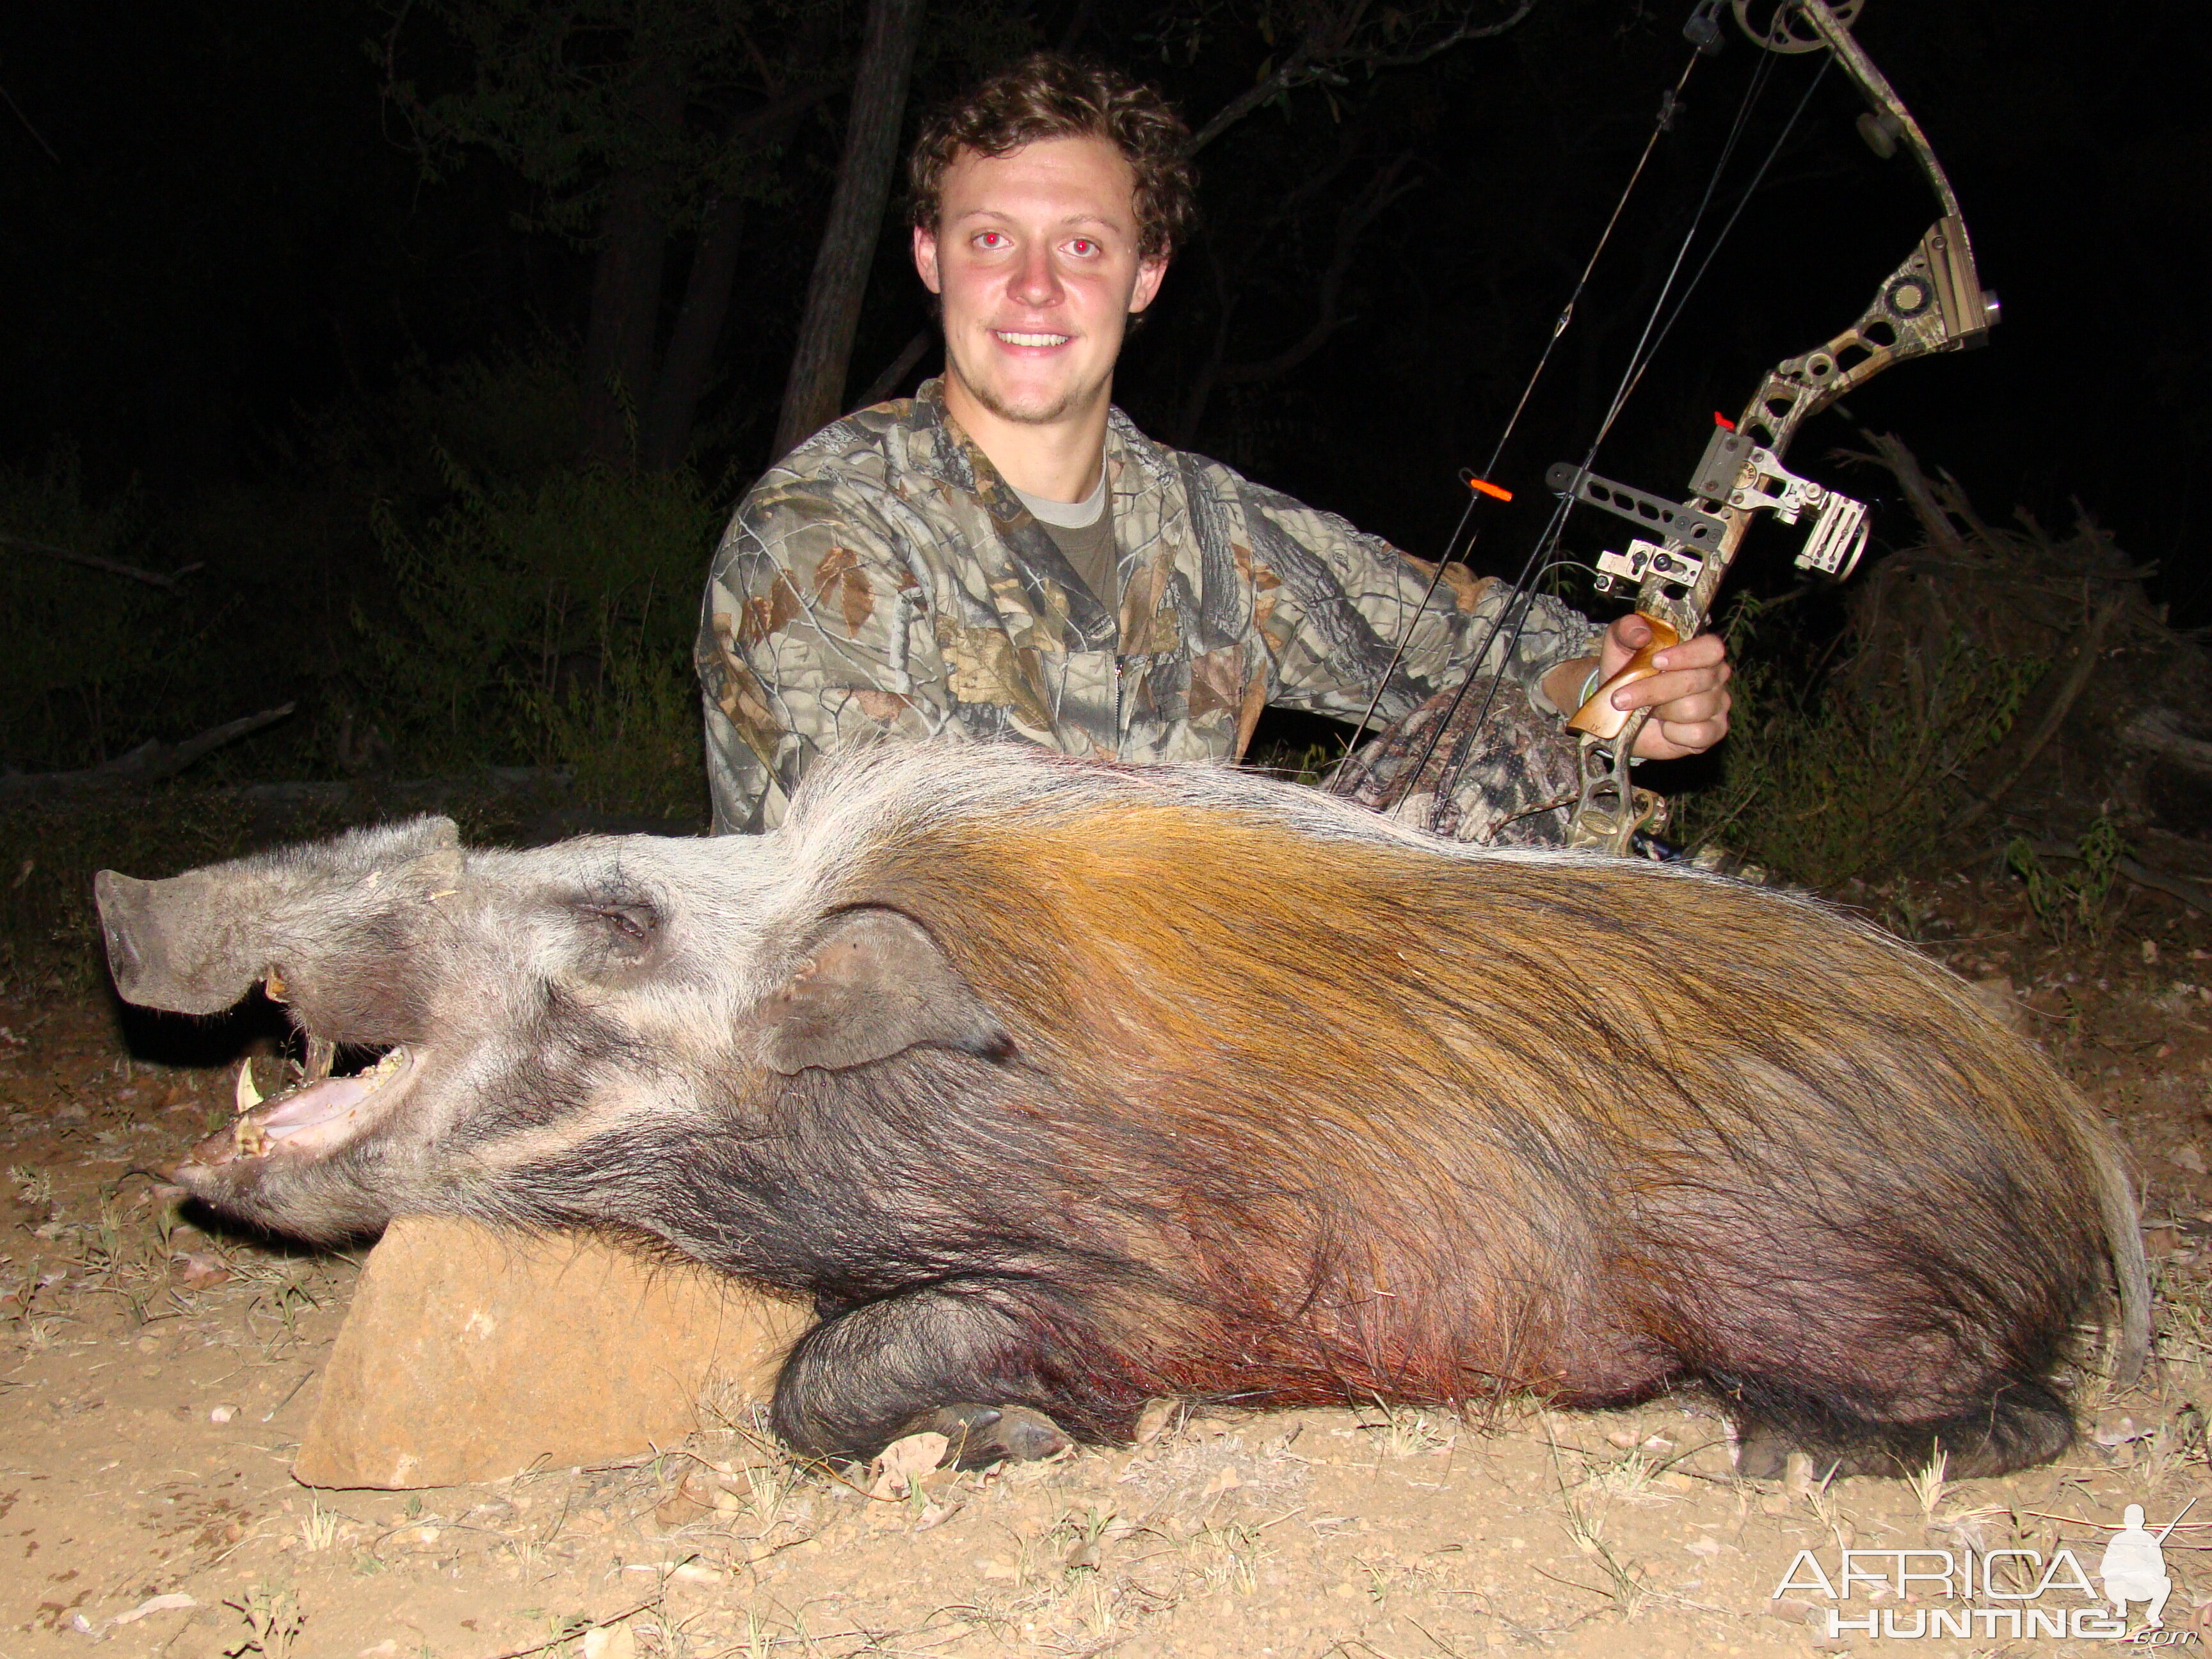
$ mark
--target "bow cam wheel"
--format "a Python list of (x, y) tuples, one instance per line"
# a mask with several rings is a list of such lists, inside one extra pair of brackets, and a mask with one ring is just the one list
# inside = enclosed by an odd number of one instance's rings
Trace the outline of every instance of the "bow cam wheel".
[[(1771, 51), (1796, 55), (1824, 49), (1827, 43), (1800, 13), (1793, 0), (1732, 0), (1733, 12), (1741, 29), (1752, 40)], [(1831, 9), (1838, 21), (1847, 30), (1853, 26), (1862, 9), (1864, 0), (1832, 0)], [(1755, 8), (1765, 21), (1755, 24), (1752, 15)]]

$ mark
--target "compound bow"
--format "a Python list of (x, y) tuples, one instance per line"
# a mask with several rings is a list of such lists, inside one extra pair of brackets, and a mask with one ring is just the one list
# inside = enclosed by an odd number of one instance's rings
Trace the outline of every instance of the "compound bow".
[[(1899, 361), (1982, 344), (1998, 316), (1998, 301), (1981, 287), (1966, 228), (1948, 179), (1920, 126), (1837, 15), (1856, 15), (1856, 0), (1783, 0), (1785, 15), (1764, 44), (1783, 51), (1829, 50), (1872, 103), (1860, 129), (1880, 152), (1900, 141), (1911, 147), (1937, 198), (1942, 214), (1856, 321), (1838, 336), (1773, 368), (1734, 424), (1720, 420), (1690, 483), (1690, 497), (1677, 503), (1602, 477), (1571, 462), (1552, 467), (1546, 481), (1558, 493), (1627, 519), (1648, 534), (1598, 558), (1600, 592), (1634, 586), (1636, 611), (1652, 626), (1652, 641), (1595, 692), (1568, 723), (1581, 734), (1582, 781), (1569, 832), (1571, 844), (1628, 854), (1636, 832), (1655, 816), (1657, 801), (1630, 783), (1631, 752), (1650, 711), (1624, 714), (1610, 705), (1613, 691), (1656, 672), (1650, 657), (1699, 631), (1710, 616), (1715, 595), (1756, 514), (1770, 510), (1786, 525), (1813, 519), (1796, 564), (1843, 580), (1855, 566), (1869, 536), (1865, 504), (1787, 471), (1781, 459), (1802, 423)], [(1718, 0), (1705, 0), (1692, 20), (1692, 40), (1700, 17), (1711, 27)], [(1741, 22), (1749, 0), (1733, 0)]]

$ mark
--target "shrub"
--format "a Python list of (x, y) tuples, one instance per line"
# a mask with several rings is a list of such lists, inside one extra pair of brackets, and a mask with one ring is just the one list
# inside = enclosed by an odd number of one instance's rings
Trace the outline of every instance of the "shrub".
[[(84, 765), (141, 741), (179, 700), (179, 678), (188, 679), (202, 634), (194, 618), (178, 628), (179, 613), (191, 605), (143, 583), (59, 560), (23, 545), (0, 545), (0, 636), (9, 642), (0, 657), (0, 761), (27, 771)], [(143, 506), (134, 489), (102, 506), (88, 500), (75, 452), (63, 447), (36, 468), (0, 470), (0, 531), (17, 538), (127, 562), (134, 562)]]
[(627, 779), (659, 798), (679, 727), (687, 769), (701, 772), (696, 696), (687, 689), (698, 592), (721, 514), (690, 472), (636, 476), (600, 469), (552, 474), (531, 485), (484, 484), (450, 468), (453, 503), (412, 534), (386, 503), (375, 509), (376, 536), (395, 585), (392, 603), (381, 617), (357, 606), (355, 624), (369, 657), (356, 695), (387, 724), (392, 747), (432, 769), (504, 763), (578, 765), (610, 792)]
[(1825, 672), (1817, 666), (1819, 641), (1746, 596), (1731, 607), (1725, 626), (1735, 672), (1732, 735), (1717, 754), (1720, 775), (1715, 787), (1678, 799), (1674, 835), (1695, 846), (1712, 840), (1800, 884), (1832, 890), (1852, 878), (1914, 870), (1930, 860), (1945, 827), (1969, 799), (1964, 779), (1974, 762), (2002, 739), (2027, 692), (2047, 666), (2041, 659), (2003, 655), (1984, 648), (1962, 631), (1951, 635), (1936, 661), (1921, 663), (1911, 681), (1893, 680), (1855, 696), (1842, 664)]

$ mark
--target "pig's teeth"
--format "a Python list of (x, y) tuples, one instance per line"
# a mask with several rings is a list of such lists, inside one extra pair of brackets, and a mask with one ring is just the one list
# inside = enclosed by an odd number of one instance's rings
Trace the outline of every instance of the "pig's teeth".
[(236, 1110), (242, 1115), (262, 1103), (263, 1098), (252, 1077), (251, 1058), (241, 1061), (235, 1085)]
[(310, 1035), (307, 1047), (307, 1078), (309, 1082), (319, 1081), (331, 1076), (335, 1055), (335, 1043), (330, 1040)]
[(350, 1075), (331, 1078), (297, 1091), (240, 1121), (254, 1125), (267, 1141), (257, 1140), (241, 1126), (238, 1149), (243, 1155), (256, 1156), (274, 1147), (286, 1152), (319, 1156), (334, 1149), (381, 1117), (384, 1107), (368, 1105), (369, 1098), (398, 1079), (403, 1089), (413, 1063), (409, 1050), (397, 1049), (368, 1070)]
[(405, 1053), (402, 1048), (393, 1048), (380, 1058), (374, 1065), (361, 1074), (365, 1083), (365, 1094), (373, 1093), (380, 1089), (392, 1075), (402, 1068), (405, 1062)]

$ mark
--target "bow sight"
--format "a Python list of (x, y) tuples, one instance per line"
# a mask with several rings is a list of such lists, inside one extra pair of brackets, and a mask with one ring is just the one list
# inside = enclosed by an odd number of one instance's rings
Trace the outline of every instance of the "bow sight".
[[(1568, 724), (1583, 735), (1583, 786), (1569, 834), (1572, 843), (1624, 853), (1658, 810), (1656, 797), (1630, 786), (1631, 751), (1649, 711), (1625, 714), (1611, 707), (1613, 691), (1656, 673), (1650, 659), (1703, 628), (1718, 587), (1756, 513), (1770, 510), (1786, 525), (1812, 517), (1796, 564), (1840, 579), (1850, 575), (1869, 537), (1865, 504), (1790, 471), (1780, 460), (1802, 422), (1898, 361), (1982, 344), (1999, 315), (1996, 298), (1981, 287), (1966, 226), (1947, 177), (1917, 123), (1847, 30), (1856, 3), (1832, 8), (1823, 0), (1784, 0), (1760, 43), (1787, 51), (1826, 48), (1868, 96), (1882, 133), (1911, 148), (1938, 198), (1942, 215), (1853, 325), (1820, 346), (1778, 364), (1734, 422), (1721, 417), (1690, 483), (1690, 498), (1677, 503), (1605, 478), (1571, 462), (1551, 467), (1546, 482), (1558, 494), (1621, 516), (1650, 533), (1598, 558), (1600, 592), (1634, 587), (1636, 610), (1651, 626), (1653, 640), (1591, 696)], [(1719, 9), (1701, 4), (1692, 27)], [(1748, 33), (1746, 0), (1734, 5)]]

